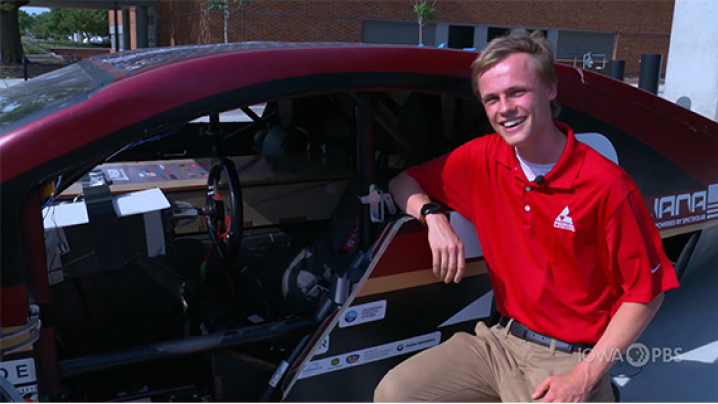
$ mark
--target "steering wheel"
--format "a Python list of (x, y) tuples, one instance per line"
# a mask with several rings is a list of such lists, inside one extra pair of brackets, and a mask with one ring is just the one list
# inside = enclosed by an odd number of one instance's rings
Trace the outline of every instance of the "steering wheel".
[[(241, 186), (235, 165), (230, 159), (224, 157), (215, 161), (209, 173), (207, 184), (206, 206), (204, 210), (207, 228), (215, 250), (221, 261), (225, 264), (229, 264), (237, 257), (241, 246), (243, 226), (243, 206)], [(228, 192), (225, 196), (220, 193), (220, 178), (225, 179)]]

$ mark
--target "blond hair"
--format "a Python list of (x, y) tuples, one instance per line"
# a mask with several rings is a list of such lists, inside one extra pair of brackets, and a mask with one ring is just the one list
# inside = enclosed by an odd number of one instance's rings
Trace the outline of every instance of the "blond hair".
[[(489, 42), (472, 64), (472, 87), (475, 95), (481, 99), (478, 81), (478, 76), (482, 74), (512, 54), (519, 53), (525, 53), (531, 56), (531, 65), (542, 82), (548, 86), (558, 83), (554, 68), (554, 53), (550, 42), (544, 37), (542, 32), (537, 30), (530, 33), (524, 29), (516, 29), (506, 36), (496, 38)], [(551, 103), (552, 114), (555, 119), (560, 112), (560, 105), (554, 99)]]

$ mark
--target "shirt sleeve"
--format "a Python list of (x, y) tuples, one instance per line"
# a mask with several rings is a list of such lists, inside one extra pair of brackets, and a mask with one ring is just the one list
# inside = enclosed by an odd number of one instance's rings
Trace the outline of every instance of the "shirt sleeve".
[(654, 223), (637, 188), (631, 186), (626, 197), (613, 212), (608, 220), (607, 229), (607, 240), (610, 260), (611, 270), (617, 277), (623, 292), (622, 302), (649, 303), (659, 294), (679, 286), (674, 268), (664, 252), (659, 232)]
[(407, 174), (414, 178), (431, 199), (446, 205), (468, 218), (471, 211), (471, 184), (473, 184), (473, 170), (475, 166), (473, 156), (477, 155), (477, 149), (481, 149), (478, 139), (463, 145), (448, 153), (423, 164), (411, 167), (407, 170)]

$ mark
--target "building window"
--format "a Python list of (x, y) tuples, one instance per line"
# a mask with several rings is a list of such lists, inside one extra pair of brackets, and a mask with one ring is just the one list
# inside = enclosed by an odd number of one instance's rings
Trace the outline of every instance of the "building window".
[(474, 36), (475, 30), (474, 26), (452, 25), (449, 27), (449, 31), (448, 48), (459, 49), (474, 48)]

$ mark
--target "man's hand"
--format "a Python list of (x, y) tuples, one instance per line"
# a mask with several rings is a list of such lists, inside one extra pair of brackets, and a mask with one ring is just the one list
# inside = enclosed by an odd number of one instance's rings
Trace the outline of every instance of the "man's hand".
[(586, 402), (593, 385), (585, 378), (575, 371), (570, 373), (561, 375), (549, 376), (536, 386), (532, 399), (535, 400), (541, 399), (541, 402)]
[(442, 214), (432, 214), (425, 217), (428, 228), (428, 240), (432, 251), (433, 261), (433, 271), (435, 275), (446, 283), (454, 282), (457, 283), (461, 280), (465, 272), (465, 259), (464, 246), (460, 239), (453, 230), (446, 215)]
[[(465, 257), (463, 244), (450, 225), (447, 217), (443, 214), (429, 214), (424, 219), (428, 227), (428, 238), (433, 258), (433, 270), (435, 275), (446, 283), (453, 281), (458, 283), (463, 277), (465, 270)], [(420, 211), (422, 206), (431, 201), (416, 180), (403, 172), (389, 182), (389, 189), (395, 202), (400, 209), (418, 219), (421, 217)]]

